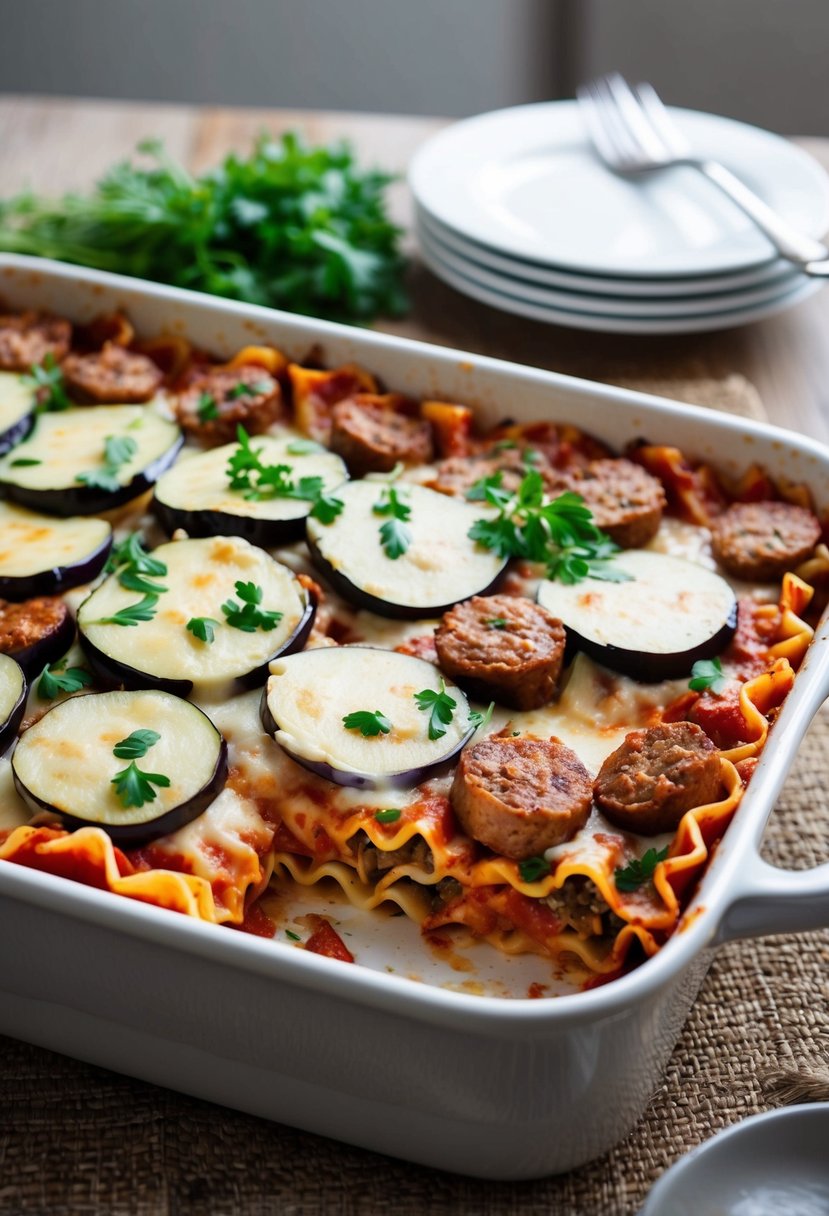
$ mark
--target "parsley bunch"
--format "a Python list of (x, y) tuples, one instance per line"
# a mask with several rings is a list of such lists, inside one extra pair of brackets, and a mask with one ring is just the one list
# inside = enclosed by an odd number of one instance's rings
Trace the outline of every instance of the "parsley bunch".
[(262, 448), (252, 449), (250, 435), (240, 424), (237, 428), (238, 446), (229, 457), (226, 473), (231, 489), (241, 491), (244, 498), (250, 501), (265, 501), (275, 498), (289, 498), (312, 502), (310, 514), (324, 524), (330, 524), (343, 509), (343, 502), (325, 491), (323, 478), (319, 476), (305, 476), (296, 480), (292, 478), (293, 468), (288, 464), (266, 465), (261, 462)]
[(309, 147), (294, 133), (277, 140), (262, 134), (247, 157), (234, 156), (195, 178), (166, 154), (159, 140), (146, 140), (136, 150), (151, 160), (147, 168), (128, 160), (113, 167), (87, 195), (71, 194), (58, 201), (23, 193), (0, 204), (0, 249), (49, 257), (302, 313), (349, 321), (363, 321), (380, 314), (399, 314), (407, 306), (401, 285), (404, 263), (399, 250), (401, 231), (388, 219), (385, 195), (391, 176), (358, 167), (348, 146)]
[(615, 543), (592, 523), (592, 515), (579, 494), (568, 491), (551, 500), (545, 498), (543, 479), (538, 471), (532, 469), (524, 476), (515, 494), (502, 488), (503, 473), (499, 472), (481, 479), (466, 494), (471, 501), (483, 501), (499, 510), (497, 517), (476, 520), (469, 531), (468, 536), (503, 557), (516, 557), (545, 564), (548, 578), (570, 585), (588, 577), (614, 582), (626, 581), (630, 576), (610, 565), (609, 560), (619, 551)]

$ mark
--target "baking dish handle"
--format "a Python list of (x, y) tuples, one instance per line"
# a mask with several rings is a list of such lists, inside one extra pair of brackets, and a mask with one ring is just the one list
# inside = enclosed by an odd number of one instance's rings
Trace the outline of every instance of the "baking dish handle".
[(717, 945), (733, 940), (774, 934), (807, 931), (829, 926), (829, 862), (805, 871), (794, 871), (776, 868), (755, 854), (741, 876), (740, 891), (727, 909), (720, 923), (715, 940)]

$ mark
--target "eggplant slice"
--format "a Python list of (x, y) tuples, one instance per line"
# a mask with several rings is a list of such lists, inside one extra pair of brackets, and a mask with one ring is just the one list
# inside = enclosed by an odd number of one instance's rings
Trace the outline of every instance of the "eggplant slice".
[[(180, 527), (192, 537), (221, 535), (242, 537), (265, 548), (297, 540), (303, 535), (305, 519), (313, 504), (308, 500), (284, 497), (256, 500), (246, 498), (244, 491), (230, 489), (226, 471), (229, 458), (238, 450), (238, 444), (232, 443), (182, 459), (160, 479), (155, 489), (153, 509), (168, 535)], [(308, 451), (308, 441), (289, 435), (284, 437), (258, 436), (250, 442), (263, 463), (270, 466), (287, 466), (289, 478), (294, 481), (309, 477), (321, 477), (325, 492), (331, 492), (348, 479), (348, 473), (342, 459), (321, 447), (312, 446)]]
[[(132, 688), (161, 688), (179, 695), (188, 695), (194, 688), (204, 696), (222, 695), (234, 684), (251, 688), (266, 679), (268, 662), (278, 655), (302, 648), (312, 625), (316, 606), (292, 571), (243, 539), (234, 536), (169, 542), (155, 549), (152, 556), (166, 566), (166, 573), (157, 580), (165, 589), (151, 606), (153, 617), (131, 626), (103, 622), (142, 600), (141, 594), (120, 585), (118, 573), (111, 576), (83, 602), (78, 613), (79, 640), (94, 673), (104, 685)], [(262, 589), (261, 609), (282, 614), (274, 628), (247, 631), (230, 625), (221, 607), (232, 599), (241, 607), (236, 582), (252, 583)], [(212, 620), (213, 642), (202, 640), (186, 627), (194, 617)]]
[(575, 647), (609, 668), (648, 683), (690, 675), (694, 661), (719, 655), (728, 643), (736, 628), (737, 610), (735, 595), (727, 582), (713, 571), (684, 559), (648, 550), (629, 550), (614, 560), (614, 566), (631, 576), (629, 581), (614, 583), (589, 578), (571, 585), (544, 580), (538, 590), (538, 603), (563, 622)]
[(93, 580), (102, 570), (112, 546), (112, 529), (106, 520), (88, 517), (70, 517), (59, 519), (41, 515), (9, 503), (0, 502), (0, 598), (15, 601), (58, 594)]
[[(203, 812), (223, 789), (227, 776), (227, 743), (209, 718), (194, 705), (168, 693), (147, 690), (138, 692), (119, 691), (75, 696), (55, 706), (22, 735), (12, 758), (13, 780), (21, 797), (35, 814), (44, 811), (55, 813), (69, 830), (91, 825), (103, 828), (117, 845), (136, 846), (178, 830)], [(156, 797), (138, 806), (125, 806), (112, 780), (133, 762), (143, 774), (164, 775), (170, 785), (149, 783)], [(140, 730), (150, 730), (159, 738), (133, 759), (114, 755), (114, 746)]]
[(0, 754), (4, 753), (15, 739), (25, 708), (28, 689), (24, 673), (20, 665), (10, 656), (0, 653)]
[[(467, 743), (475, 729), (466, 697), (458, 687), (446, 682), (446, 693), (455, 702), (450, 722), (442, 724), (446, 732), (436, 740), (429, 737), (430, 711), (419, 709), (416, 694), (428, 690), (439, 693), (442, 679), (434, 664), (415, 657), (360, 645), (315, 649), (274, 661), (260, 711), (264, 728), (292, 759), (312, 772), (340, 785), (358, 788), (412, 787), (437, 774)], [(388, 732), (365, 735), (357, 728), (348, 729), (342, 719), (359, 711), (380, 712), (390, 726)]]
[[(147, 491), (174, 460), (183, 441), (179, 428), (149, 407), (138, 405), (107, 405), (40, 414), (29, 437), (0, 460), (0, 493), (21, 505), (58, 516), (89, 515), (112, 509)], [(129, 440), (131, 453), (127, 461), (110, 467), (106, 461), (106, 442), (113, 439)], [(97, 484), (78, 479), (97, 476), (104, 479)]]
[(0, 372), (0, 456), (6, 453), (16, 444), (22, 440), (32, 427), (35, 415), (36, 397), (34, 389), (25, 383), (24, 377), (19, 374), (11, 372)]
[(0, 652), (9, 655), (22, 667), (28, 679), (32, 679), (40, 673), (47, 664), (53, 663), (67, 653), (75, 637), (75, 621), (64, 601), (60, 598), (43, 596), (20, 602), (0, 601)]
[(410, 510), (404, 525), (411, 537), (408, 547), (398, 558), (389, 557), (383, 546), (380, 529), (391, 517), (374, 509), (384, 505), (388, 482), (359, 480), (344, 484), (337, 492), (345, 507), (330, 525), (309, 516), (307, 523), (307, 540), (315, 565), (336, 590), (355, 605), (386, 617), (410, 619), (438, 617), (459, 601), (493, 591), (508, 562), (469, 538), (468, 533), (474, 522), (489, 513), (481, 504), (452, 498), (421, 486), (397, 482), (394, 487), (401, 503)]

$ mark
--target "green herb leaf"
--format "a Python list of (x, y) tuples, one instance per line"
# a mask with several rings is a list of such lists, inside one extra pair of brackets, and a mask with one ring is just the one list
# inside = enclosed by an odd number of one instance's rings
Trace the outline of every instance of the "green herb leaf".
[(324, 492), (320, 492), (317, 497), (311, 510), (310, 514), (324, 524), (330, 524), (342, 512), (344, 505), (342, 501), (334, 496)]
[(150, 729), (139, 729), (134, 731), (128, 736), (114, 745), (113, 753), (117, 758), (126, 759), (136, 759), (144, 757), (147, 752), (161, 737), (159, 733)]
[[(30, 374), (21, 378), (25, 385), (36, 390), (38, 398), (37, 412), (50, 412), (61, 411), (71, 408), (72, 403), (66, 394), (62, 370), (56, 362), (52, 352), (47, 352), (42, 363), (31, 367)], [(3, 214), (3, 207), (0, 203), (0, 220)]]
[(240, 381), (230, 389), (227, 394), (227, 400), (235, 400), (243, 396), (256, 396), (262, 394), (270, 393), (271, 389), (270, 383), (266, 381), (258, 382), (254, 384), (248, 384), (242, 381)]
[(147, 773), (139, 769), (133, 760), (127, 768), (119, 771), (111, 781), (115, 787), (116, 793), (125, 808), (139, 807), (156, 799), (157, 793), (153, 786), (161, 788), (170, 787), (170, 778), (163, 774)]
[(372, 711), (355, 711), (345, 716), (342, 720), (346, 729), (359, 731), (365, 737), (374, 737), (380, 734), (388, 734), (392, 729), (392, 722), (379, 710)]
[(549, 861), (543, 856), (533, 856), (519, 862), (518, 867), (521, 880), (526, 883), (534, 883), (549, 875), (551, 871), (551, 866)]
[(141, 533), (135, 532), (127, 536), (124, 540), (114, 547), (109, 557), (105, 568), (107, 572), (112, 572), (120, 567), (127, 566), (134, 572), (147, 575), (151, 577), (161, 577), (167, 574), (167, 568), (166, 564), (150, 555), (144, 548)]
[(301, 936), (292, 931), (286, 928), (285, 932), (286, 936), (291, 940), (295, 942), (301, 941)]
[(657, 865), (665, 860), (668, 855), (668, 846), (657, 852), (655, 848), (649, 848), (641, 858), (631, 860), (626, 867), (615, 869), (614, 876), (617, 889), (623, 892), (632, 892), (651, 880)]
[(266, 632), (274, 629), (282, 618), (283, 613), (259, 608), (263, 598), (263, 589), (252, 582), (238, 581), (234, 585), (242, 605), (230, 598), (220, 606), (229, 626), (245, 632), (255, 632), (258, 628)]
[(692, 665), (692, 678), (689, 682), (689, 689), (696, 691), (709, 691), (715, 694), (719, 694), (727, 687), (728, 677), (724, 674), (721, 661), (718, 657), (711, 660), (699, 660)]
[(140, 623), (152, 620), (156, 613), (158, 600), (158, 596), (147, 594), (137, 603), (126, 606), (111, 616), (90, 623), (101, 624), (114, 624), (119, 626), (128, 627), (136, 626)]
[(157, 595), (168, 590), (167, 587), (155, 582), (136, 572), (133, 568), (128, 567), (119, 572), (118, 577), (119, 584), (126, 589), (149, 595)]
[(18, 458), (10, 461), (10, 467), (32, 467), (40, 465), (42, 461), (38, 459), (28, 458)]
[(214, 640), (214, 628), (219, 626), (220, 622), (212, 618), (206, 617), (193, 617), (186, 623), (186, 629), (194, 635), (199, 640), (210, 645)]
[(219, 418), (219, 410), (215, 399), (212, 394), (203, 391), (200, 395), (197, 410), (197, 415), (202, 424)]
[(396, 822), (400, 819), (402, 813), (399, 808), (390, 808), (376, 811), (374, 817), (376, 821), (383, 824)]
[(489, 724), (493, 715), (494, 707), (494, 702), (490, 702), (486, 710), (482, 713), (478, 711), (470, 711), (469, 716), (469, 724), (477, 731)]
[(487, 628), (498, 630), (503, 630), (507, 628), (508, 623), (506, 619), (502, 617), (497, 617), (488, 619), (484, 622)]
[(408, 526), (397, 519), (390, 519), (381, 525), (379, 530), (382, 548), (389, 559), (396, 560), (406, 553), (411, 543), (411, 531)]
[(93, 682), (90, 674), (82, 668), (72, 667), (61, 671), (66, 660), (62, 660), (58, 663), (45, 666), (38, 682), (37, 689), (38, 698), (42, 700), (50, 700), (62, 693), (76, 693)]
[(262, 448), (251, 448), (250, 436), (240, 424), (237, 428), (238, 446), (229, 458), (226, 473), (231, 489), (241, 491), (247, 500), (260, 501), (281, 497), (307, 501), (312, 503), (310, 513), (324, 523), (330, 523), (343, 510), (343, 502), (325, 491), (323, 477), (302, 477), (297, 481), (292, 479), (293, 469), (288, 464), (266, 465), (261, 462)]
[(136, 441), (128, 436), (107, 436), (104, 443), (104, 461), (103, 468), (82, 472), (74, 479), (80, 483), (99, 488), (111, 494), (122, 488), (118, 475), (123, 466), (129, 463), (138, 449)]
[(326, 450), (318, 443), (308, 439), (300, 438), (293, 441), (288, 444), (286, 450), (289, 455), (299, 456), (304, 455), (315, 454)]
[(451, 722), (458, 703), (446, 692), (444, 679), (440, 678), (440, 691), (426, 689), (413, 695), (419, 710), (429, 713), (428, 736), (430, 740), (436, 740), (446, 735), (446, 728)]

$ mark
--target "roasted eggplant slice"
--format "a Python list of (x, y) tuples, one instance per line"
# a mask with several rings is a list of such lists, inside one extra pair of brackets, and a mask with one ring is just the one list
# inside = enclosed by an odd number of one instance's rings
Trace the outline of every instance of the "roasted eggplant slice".
[(737, 608), (734, 593), (726, 581), (712, 571), (684, 559), (646, 550), (630, 550), (619, 556), (613, 564), (631, 577), (627, 582), (607, 582), (589, 578), (571, 585), (546, 580), (539, 585), (538, 603), (562, 620), (575, 647), (604, 665), (646, 683), (689, 675), (695, 661), (720, 654), (736, 628)]
[(479, 503), (468, 503), (417, 485), (362, 480), (345, 483), (337, 492), (345, 507), (329, 525), (309, 516), (307, 523), (307, 541), (316, 566), (338, 592), (359, 607), (386, 617), (416, 619), (440, 616), (457, 602), (493, 591), (508, 561), (470, 539), (468, 533), (474, 522), (487, 512)]
[(52, 596), (91, 581), (102, 571), (112, 545), (112, 529), (105, 520), (87, 517), (50, 518), (8, 503), (0, 502), (0, 598), (19, 601), (39, 596)]
[(7, 750), (16, 736), (25, 708), (28, 689), (24, 673), (20, 665), (10, 656), (0, 653), (0, 755)]
[(63, 600), (57, 597), (37, 597), (20, 603), (0, 601), (0, 652), (9, 655), (19, 663), (29, 679), (33, 679), (46, 665), (54, 662), (67, 652), (75, 637), (75, 621)]
[[(244, 489), (231, 490), (227, 472), (228, 460), (238, 449), (238, 444), (229, 444), (181, 460), (161, 478), (155, 488), (154, 512), (169, 535), (180, 527), (192, 537), (221, 535), (240, 536), (266, 548), (295, 540), (303, 536), (305, 519), (313, 505), (309, 499), (281, 496), (252, 498)], [(331, 492), (348, 478), (347, 469), (340, 458), (327, 450), (295, 436), (276, 437), (259, 436), (250, 442), (263, 465), (284, 467), (286, 478), (295, 484), (306, 478), (321, 478), (324, 491)]]
[(36, 398), (34, 389), (26, 384), (23, 376), (12, 372), (0, 371), (0, 455), (5, 454), (28, 433), (33, 424)]
[(28, 438), (0, 460), (0, 493), (25, 507), (61, 516), (94, 514), (112, 509), (147, 491), (175, 458), (183, 441), (178, 427), (147, 406), (109, 405), (78, 408), (40, 415)]
[(86, 826), (101, 826), (119, 846), (138, 845), (175, 831), (202, 813), (223, 789), (227, 775), (227, 745), (209, 718), (193, 704), (161, 691), (137, 692), (119, 691), (74, 697), (54, 707), (22, 735), (12, 759), (14, 785), (32, 811), (56, 813), (70, 830)]
[(106, 685), (122, 685), (129, 688), (160, 688), (185, 696), (195, 689), (204, 696), (219, 695), (234, 684), (249, 688), (265, 680), (268, 662), (278, 655), (302, 648), (311, 627), (316, 605), (292, 571), (240, 537), (215, 537), (171, 542), (158, 547), (151, 555), (167, 569), (154, 582), (164, 590), (148, 595), (122, 585), (120, 571), (112, 575), (82, 603), (77, 617), (81, 644), (95, 675)]
[(444, 682), (433, 663), (407, 655), (363, 646), (313, 649), (274, 661), (262, 702), (262, 725), (290, 757), (314, 773), (340, 785), (361, 788), (415, 786), (441, 770), (456, 756), (477, 728), (462, 690)]

